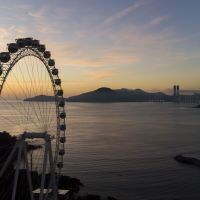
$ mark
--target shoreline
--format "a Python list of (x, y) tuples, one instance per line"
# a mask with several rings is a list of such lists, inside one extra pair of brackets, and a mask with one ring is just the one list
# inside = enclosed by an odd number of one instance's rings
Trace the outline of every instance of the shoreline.
[[(85, 186), (83, 184), (80, 180), (80, 179), (68, 176), (61, 175), (59, 179), (59, 189), (67, 190), (71, 191), (69, 193), (69, 200), (99, 200), (103, 199), (108, 200), (118, 200), (115, 198), (110, 196), (106, 197), (103, 197), (99, 196), (101, 195), (84, 193), (80, 192), (81, 188)], [(0, 170), (3, 166), (3, 164), (6, 160), (13, 148), (16, 142), (16, 136), (11, 136), (9, 133), (5, 132), (0, 132), (0, 143), (1, 147), (0, 154), (1, 161)], [(8, 194), (8, 199), (11, 199), (12, 191), (12, 187), (7, 187), (8, 183), (14, 184), (13, 183), (15, 172), (14, 166), (15, 160), (16, 158), (11, 161), (11, 163), (4, 174), (1, 179), (0, 186), (0, 195), (3, 196), (6, 190)], [(21, 191), (22, 187), (23, 189), (23, 194), (18, 192), (16, 194), (16, 199), (22, 200), (26, 200), (29, 195), (28, 183), (26, 171), (25, 169), (20, 169), (19, 172), (19, 176), (18, 180), (17, 191)], [(41, 175), (39, 175), (37, 171), (31, 171), (31, 175), (33, 187), (33, 191), (39, 188), (41, 181)], [(33, 151), (37, 149), (43, 147), (40, 145), (28, 145), (28, 151)], [(50, 184), (50, 179), (51, 175), (49, 173), (45, 174), (46, 179), (45, 184), (45, 188), (48, 188), (49, 182)], [(29, 199), (31, 199), (30, 196)], [(9, 149), (8, 147), (9, 144)]]

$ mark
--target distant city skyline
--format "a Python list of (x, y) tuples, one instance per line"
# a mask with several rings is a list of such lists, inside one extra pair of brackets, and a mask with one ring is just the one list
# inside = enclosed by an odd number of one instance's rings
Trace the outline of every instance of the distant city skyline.
[(104, 86), (116, 89), (119, 88), (127, 88), (132, 89), (139, 88), (149, 91), (166, 91), (176, 84), (180, 85), (181, 89), (188, 90), (200, 90), (200, 28), (199, 24), (200, 14), (199, 10), (200, 6), (200, 0), (108, 0), (76, 0), (72, 1), (60, 0), (38, 1), (12, 0), (4, 1), (0, 0), (0, 50), (5, 52), (7, 43), (11, 43), (15, 38), (22, 37), (33, 37), (41, 40), (52, 53), (52, 57), (55, 58), (57, 65), (59, 69), (65, 96), (69, 96), (92, 90)]

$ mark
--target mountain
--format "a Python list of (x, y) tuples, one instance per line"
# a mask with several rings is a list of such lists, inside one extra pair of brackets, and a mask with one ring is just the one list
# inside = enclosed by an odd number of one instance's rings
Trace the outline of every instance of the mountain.
[[(66, 101), (71, 102), (135, 102), (156, 101), (173, 101), (172, 96), (170, 96), (160, 92), (154, 93), (149, 93), (139, 89), (132, 90), (123, 88), (114, 90), (110, 88), (105, 87), (101, 87), (96, 90), (88, 92), (79, 95), (68, 97), (70, 98), (65, 98)], [(24, 101), (54, 101), (56, 97), (50, 96), (41, 95), (30, 98), (24, 99)]]
[(55, 101), (55, 97), (53, 96), (40, 95), (38, 96), (32, 97), (24, 99), (24, 101), (41, 101), (39, 102), (46, 101)]
[(144, 91), (140, 89), (131, 90), (122, 88), (123, 89), (119, 89), (113, 90), (112, 89), (105, 87), (103, 87), (96, 90), (78, 95), (77, 96), (73, 96), (66, 99), (69, 102), (142, 102), (154, 100), (158, 100), (169, 101), (171, 100), (171, 96), (167, 95), (163, 93), (149, 93)]

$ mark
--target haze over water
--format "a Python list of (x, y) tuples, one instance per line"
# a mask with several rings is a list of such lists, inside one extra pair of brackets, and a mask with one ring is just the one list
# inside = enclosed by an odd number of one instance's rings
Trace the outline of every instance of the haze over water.
[(79, 103), (68, 103), (68, 129), (67, 154), (65, 158), (65, 164), (64, 173), (81, 179), (85, 186), (85, 190), (90, 193), (95, 193), (103, 195), (110, 195), (118, 198), (122, 200), (163, 199), (196, 199), (200, 198), (199, 186), (200, 184), (200, 169), (196, 167), (181, 164), (176, 162), (173, 158), (177, 154), (189, 152), (200, 153), (200, 132), (199, 134), (200, 126), (200, 110), (192, 108), (192, 105), (186, 104), (162, 103), (121, 103), (101, 104)]

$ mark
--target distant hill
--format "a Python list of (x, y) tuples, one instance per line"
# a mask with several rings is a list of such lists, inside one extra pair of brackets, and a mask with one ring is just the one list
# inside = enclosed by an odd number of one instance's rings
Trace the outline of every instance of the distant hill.
[[(139, 89), (132, 90), (123, 88), (114, 90), (110, 88), (105, 87), (101, 87), (96, 90), (85, 93), (67, 98), (65, 100), (69, 102), (135, 102), (156, 101), (171, 101), (173, 97), (160, 92), (154, 93), (149, 93)], [(34, 97), (25, 99), (25, 101), (53, 101), (55, 100), (53, 96), (50, 96), (40, 95)]]
[(24, 99), (24, 101), (55, 101), (55, 97), (53, 96), (52, 96), (41, 95), (37, 96), (29, 98)]
[(169, 101), (171, 100), (171, 96), (167, 95), (163, 93), (149, 93), (144, 91), (140, 89), (131, 90), (127, 89), (119, 89), (113, 90), (109, 88), (105, 87), (103, 87), (96, 90), (67, 98), (67, 101), (70, 102), (142, 102), (154, 100), (158, 100)]

